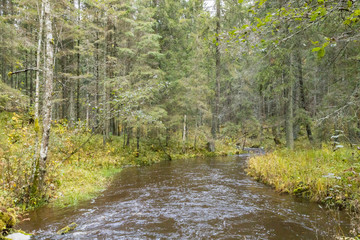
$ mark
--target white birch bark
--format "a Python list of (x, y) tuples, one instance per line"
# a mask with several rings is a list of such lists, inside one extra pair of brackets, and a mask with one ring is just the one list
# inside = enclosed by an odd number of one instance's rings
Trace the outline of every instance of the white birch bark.
[(50, 136), (51, 123), (52, 107), (53, 78), (54, 64), (54, 43), (52, 31), (51, 11), (51, 7), (50, 0), (44, 0), (45, 31), (46, 43), (46, 56), (45, 60), (46, 64), (45, 71), (45, 90), (43, 104), (43, 130), (41, 146), (40, 151), (40, 185), (44, 184), (44, 178), (46, 171), (46, 164), (48, 153), (48, 148)]
[(35, 114), (35, 121), (37, 121), (38, 123), (39, 117), (39, 95), (40, 89), (39, 91), (40, 85), (40, 71), (39, 73), (40, 65), (40, 58), (41, 52), (42, 38), (43, 28), (44, 8), (44, 1), (41, 1), (40, 7), (41, 5), (39, 20), (39, 26), (38, 39), (37, 54), (36, 63), (36, 67), (38, 70), (36, 71), (35, 88), (35, 110), (34, 108)]

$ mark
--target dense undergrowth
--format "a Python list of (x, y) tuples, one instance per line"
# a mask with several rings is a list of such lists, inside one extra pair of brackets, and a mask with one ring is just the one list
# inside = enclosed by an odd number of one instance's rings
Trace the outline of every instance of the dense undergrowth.
[(61, 207), (75, 205), (79, 202), (92, 198), (100, 191), (106, 187), (113, 175), (120, 171), (123, 166), (136, 166), (149, 165), (164, 160), (169, 160), (169, 154), (172, 159), (200, 156), (234, 154), (236, 150), (234, 143), (228, 141), (223, 145), (218, 144), (218, 153), (211, 153), (206, 150), (206, 144), (198, 140), (198, 148), (189, 143), (184, 146), (177, 136), (173, 136), (166, 147), (161, 142), (148, 138), (141, 139), (140, 150), (136, 149), (136, 139), (132, 139), (129, 146), (124, 146), (124, 137), (111, 136), (105, 145), (101, 135), (93, 134), (80, 123), (70, 131), (66, 121), (53, 121), (47, 170), (45, 195), (34, 197), (29, 195), (27, 190), (30, 182), (34, 159), (36, 132), (31, 116), (25, 113), (6, 112), (2, 111), (0, 115), (0, 209), (13, 209), (15, 215), (25, 211), (48, 203)]

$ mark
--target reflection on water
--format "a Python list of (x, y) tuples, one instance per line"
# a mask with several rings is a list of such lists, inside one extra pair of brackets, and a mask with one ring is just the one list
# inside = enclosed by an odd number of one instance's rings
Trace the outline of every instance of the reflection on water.
[[(335, 233), (346, 229), (348, 225), (348, 220), (344, 213), (339, 213), (335, 217), (333, 212), (325, 211), (316, 204), (298, 200), (288, 195), (280, 195), (268, 187), (249, 178), (244, 171), (246, 160), (239, 157), (222, 157), (218, 158), (181, 160), (169, 162), (164, 162), (147, 167), (135, 168), (127, 168), (121, 172), (110, 187), (97, 198), (75, 208), (55, 209), (45, 207), (35, 211), (30, 214), (31, 221), (19, 225), (23, 230), (37, 233), (35, 239), (187, 239), (328, 239), (333, 237)], [(56, 236), (56, 231), (72, 222), (76, 222), (78, 226), (74, 231), (64, 236)]]

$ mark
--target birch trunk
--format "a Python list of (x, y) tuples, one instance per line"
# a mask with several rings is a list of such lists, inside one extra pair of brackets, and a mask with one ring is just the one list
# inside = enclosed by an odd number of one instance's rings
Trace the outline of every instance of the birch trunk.
[[(36, 57), (36, 67), (37, 69), (35, 79), (35, 89), (34, 112), (34, 118), (35, 125), (34, 123), (35, 135), (35, 145), (34, 149), (35, 149), (33, 157), (32, 173), (30, 179), (31, 184), (28, 189), (30, 195), (36, 192), (38, 187), (39, 169), (39, 132), (40, 131), (39, 124), (39, 95), (40, 81), (39, 77), (40, 72), (39, 71), (41, 62), (40, 62), (42, 42), (43, 25), (44, 11), (44, 2), (41, 0), (40, 8), (39, 25), (38, 39), (38, 43)], [(32, 82), (31, 84), (31, 92), (32, 90)]]
[(183, 134), (182, 139), (183, 145), (182, 150), (184, 154), (186, 150), (186, 145), (187, 133), (186, 135), (187, 131), (187, 127), (186, 129), (187, 123), (187, 115), (184, 115), (183, 130)]
[(53, 45), (54, 41), (52, 32), (51, 9), (51, 5), (49, 0), (44, 0), (45, 33), (46, 41), (46, 56), (45, 60), (46, 64), (45, 71), (45, 90), (43, 102), (43, 130), (41, 146), (40, 151), (40, 159), (39, 163), (40, 171), (40, 189), (44, 183), (44, 179), (46, 171), (46, 163), (48, 155), (48, 150), (50, 135), (51, 124), (52, 104), (53, 80), (54, 62), (54, 58), (53, 51), (54, 53)]
[[(39, 23), (38, 42), (37, 50), (36, 67), (38, 69), (40, 69), (40, 63), (42, 40), (43, 27), (44, 9), (44, 1), (41, 1), (41, 7), (39, 19)], [(40, 78), (39, 80), (40, 76), (39, 77), (40, 72), (38, 71), (36, 71), (35, 86), (35, 105), (34, 109), (35, 113), (35, 122), (38, 122), (39, 118), (39, 106)]]

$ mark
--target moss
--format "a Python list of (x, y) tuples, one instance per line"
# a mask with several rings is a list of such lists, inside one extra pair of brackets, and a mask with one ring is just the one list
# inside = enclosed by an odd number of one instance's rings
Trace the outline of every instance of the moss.
[(68, 233), (73, 230), (77, 227), (77, 224), (75, 223), (71, 223), (71, 224), (63, 228), (58, 231), (57, 232), (58, 235), (63, 235)]
[(310, 190), (309, 186), (301, 184), (300, 184), (293, 190), (293, 194), (298, 196), (307, 197), (309, 194), (309, 188)]
[(5, 228), (6, 230), (6, 223), (4, 221), (0, 220), (0, 232), (4, 230)]
[(0, 220), (4, 222), (6, 224), (6, 228), (11, 228), (15, 226), (16, 222), (16, 218), (14, 213), (2, 211), (0, 213)]

